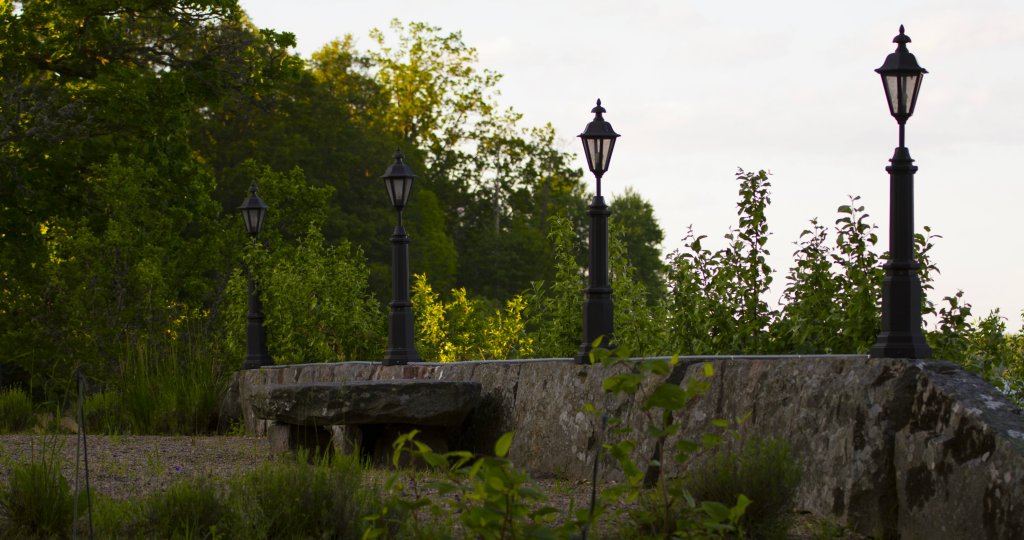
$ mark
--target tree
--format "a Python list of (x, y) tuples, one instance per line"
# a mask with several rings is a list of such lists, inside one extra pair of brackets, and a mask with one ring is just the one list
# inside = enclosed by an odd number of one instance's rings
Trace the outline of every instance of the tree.
[(610, 221), (618, 230), (625, 248), (625, 255), (636, 272), (636, 278), (646, 289), (648, 305), (654, 306), (663, 298), (666, 291), (665, 282), (666, 265), (662, 260), (660, 245), (664, 239), (664, 233), (654, 215), (654, 207), (630, 186), (620, 195), (613, 198), (609, 206), (611, 211)]
[(0, 347), (31, 374), (37, 388), (54, 397), (68, 387), (75, 366), (83, 366), (94, 376), (108, 372), (123, 343), (138, 340), (153, 342), (171, 338), (184, 319), (203, 321), (226, 279), (230, 234), (213, 197), (215, 178), (190, 146), (189, 119), (200, 111), (214, 107), (232, 90), (256, 87), (277, 72), (277, 51), (291, 43), (288, 35), (251, 30), (234, 1), (132, 2), (33, 0), (19, 3), (17, 12), (8, 1), (0, 9), (0, 94), (4, 95), (0, 123), (0, 224), (5, 232), (0, 254), (0, 296), (5, 302), (0, 318)]

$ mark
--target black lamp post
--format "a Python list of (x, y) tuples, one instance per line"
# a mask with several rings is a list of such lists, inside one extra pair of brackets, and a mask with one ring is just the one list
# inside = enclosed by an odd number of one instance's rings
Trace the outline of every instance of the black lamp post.
[(397, 224), (391, 239), (393, 264), (392, 268), (393, 288), (393, 299), (390, 304), (388, 345), (383, 361), (383, 365), (399, 365), (420, 361), (414, 342), (414, 321), (410, 297), (408, 247), (410, 240), (403, 226), (402, 211), (407, 202), (415, 176), (409, 166), (403, 162), (404, 156), (400, 150), (395, 150), (394, 163), (390, 165), (382, 177), (385, 182), (389, 197), (397, 212)]
[(913, 180), (917, 170), (904, 143), (905, 122), (913, 113), (923, 77), (927, 71), (920, 66), (905, 45), (911, 41), (901, 24), (898, 35), (892, 41), (897, 44), (896, 51), (888, 56), (882, 66), (875, 70), (881, 76), (890, 112), (899, 124), (899, 144), (886, 170), (890, 175), (890, 260), (884, 264), (885, 276), (882, 289), (881, 318), (881, 331), (876, 342), (870, 351), (871, 357), (904, 358), (929, 358), (933, 355), (922, 331), (921, 306), (922, 291), (918, 271), (921, 265), (914, 259)]
[(601, 337), (603, 347), (610, 348), (613, 344), (613, 312), (612, 289), (609, 284), (608, 269), (608, 218), (610, 212), (601, 194), (601, 178), (608, 168), (616, 140), (619, 136), (602, 116), (605, 111), (599, 98), (592, 111), (596, 115), (580, 135), (589, 168), (596, 177), (596, 194), (588, 209), (588, 214), (591, 218), (589, 237), (589, 276), (583, 304), (583, 334), (582, 343), (576, 357), (577, 363), (589, 363), (589, 357), (594, 341)]
[[(249, 306), (247, 330), (247, 354), (241, 369), (255, 369), (267, 365), (273, 365), (267, 347), (267, 342), (261, 303), (258, 295), (254, 276), (251, 266), (248, 270), (249, 286)], [(268, 207), (257, 194), (257, 187), (254, 181), (249, 188), (250, 193), (238, 209), (241, 213), (246, 230), (255, 246), (258, 235), (264, 223)]]

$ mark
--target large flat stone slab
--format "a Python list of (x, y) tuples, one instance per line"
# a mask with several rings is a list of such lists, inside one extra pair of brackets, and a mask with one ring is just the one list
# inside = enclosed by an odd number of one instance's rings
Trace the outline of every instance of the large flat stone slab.
[(256, 417), (286, 424), (310, 426), (388, 424), (404, 424), (422, 426), (454, 427), (460, 425), (481, 397), (481, 383), (468, 381), (404, 380), (391, 380), (266, 384), (257, 386), (250, 392), (250, 402)]

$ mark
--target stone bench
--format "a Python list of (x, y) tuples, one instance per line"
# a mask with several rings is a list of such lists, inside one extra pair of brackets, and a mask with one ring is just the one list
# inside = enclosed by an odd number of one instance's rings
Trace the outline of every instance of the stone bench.
[(377, 464), (386, 464), (390, 459), (393, 441), (401, 434), (418, 428), (417, 439), (439, 452), (447, 451), (450, 438), (481, 399), (481, 384), (477, 382), (410, 379), (393, 380), (350, 381), (341, 383), (312, 383), (266, 384), (254, 388), (251, 397), (252, 409), (258, 418), (273, 421), (267, 432), (274, 451), (295, 451), (303, 447), (321, 453), (334, 449), (346, 453), (357, 451)]

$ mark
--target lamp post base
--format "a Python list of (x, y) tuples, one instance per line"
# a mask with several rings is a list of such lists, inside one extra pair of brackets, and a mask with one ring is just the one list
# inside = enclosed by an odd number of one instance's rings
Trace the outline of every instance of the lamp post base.
[(932, 357), (932, 351), (926, 340), (922, 329), (920, 309), (921, 303), (921, 286), (917, 271), (919, 265), (915, 262), (901, 264), (889, 263), (884, 266), (886, 273), (882, 288), (882, 326), (876, 342), (870, 350), (870, 357), (875, 358), (896, 358), (927, 359)]

